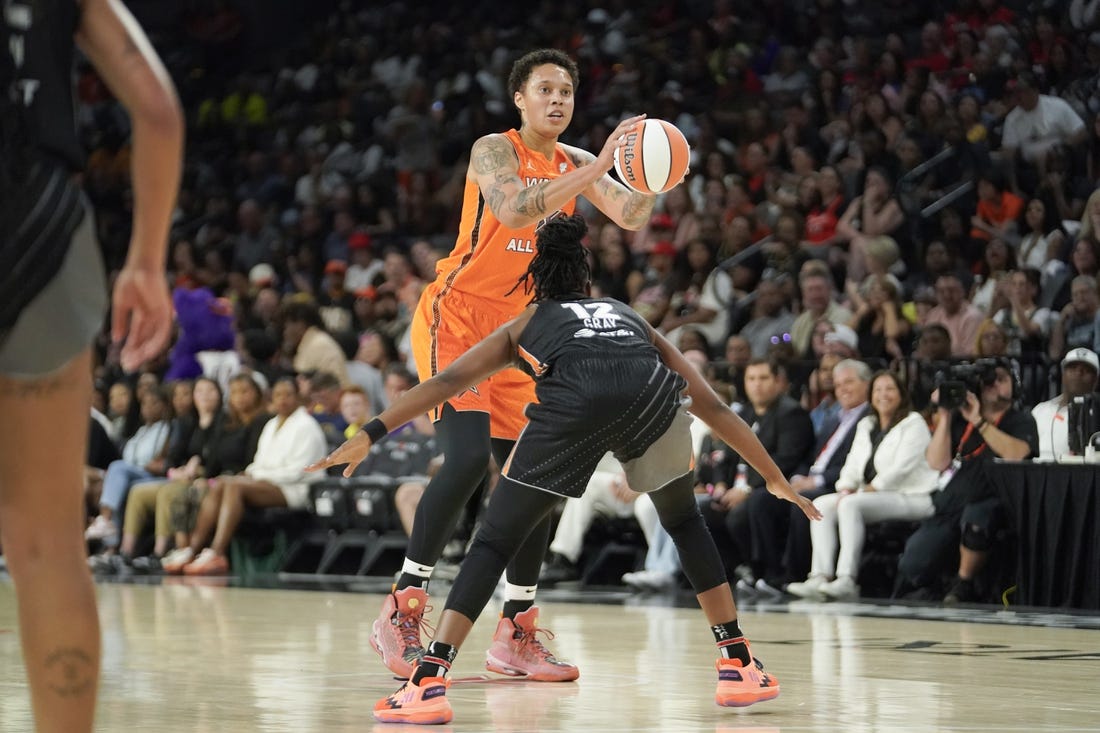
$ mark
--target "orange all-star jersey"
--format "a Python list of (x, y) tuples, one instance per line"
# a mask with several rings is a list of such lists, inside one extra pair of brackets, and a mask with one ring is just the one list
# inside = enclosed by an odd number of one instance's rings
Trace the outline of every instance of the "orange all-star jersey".
[[(489, 209), (476, 182), (466, 178), (461, 221), (456, 244), (448, 257), (437, 262), (436, 286), (442, 296), (452, 290), (480, 299), (487, 306), (510, 318), (523, 310), (529, 303), (531, 297), (521, 286), (508, 294), (526, 271), (535, 252), (535, 232), (543, 222), (558, 216), (574, 214), (575, 199), (540, 222), (521, 229), (510, 229), (503, 226)], [(528, 187), (555, 178), (577, 167), (559, 144), (551, 161), (525, 146), (516, 129), (502, 133), (512, 142), (519, 160), (519, 175)]]

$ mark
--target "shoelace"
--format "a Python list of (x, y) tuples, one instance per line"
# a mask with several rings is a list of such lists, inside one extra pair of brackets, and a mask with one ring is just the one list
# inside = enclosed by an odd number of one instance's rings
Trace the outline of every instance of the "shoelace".
[(407, 647), (423, 648), (421, 641), (421, 630), (430, 639), (434, 637), (435, 627), (424, 617), (429, 611), (433, 610), (431, 606), (425, 606), (412, 613), (406, 614), (397, 613), (397, 624), (400, 631), (402, 640)]
[(535, 635), (541, 633), (546, 635), (547, 640), (551, 640), (556, 637), (553, 632), (548, 629), (536, 627), (532, 629), (527, 629), (520, 627), (516, 627), (522, 634), (517, 640), (521, 653), (548, 660), (557, 661), (555, 656), (550, 651)]

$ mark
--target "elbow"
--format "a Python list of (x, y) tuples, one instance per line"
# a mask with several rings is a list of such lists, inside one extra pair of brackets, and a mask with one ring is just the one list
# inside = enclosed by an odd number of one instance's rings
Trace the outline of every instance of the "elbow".
[(140, 107), (131, 111), (135, 126), (139, 125), (154, 133), (156, 137), (162, 140), (167, 139), (182, 139), (184, 131), (184, 120), (182, 107), (176, 95), (167, 89), (161, 89), (158, 94), (150, 95)]

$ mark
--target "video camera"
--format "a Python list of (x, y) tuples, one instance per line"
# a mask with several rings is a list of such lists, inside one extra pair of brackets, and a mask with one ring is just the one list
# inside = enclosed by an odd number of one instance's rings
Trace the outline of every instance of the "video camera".
[(953, 410), (965, 404), (967, 392), (971, 392), (980, 397), (984, 387), (994, 384), (997, 378), (996, 369), (1002, 367), (1011, 370), (1010, 366), (1003, 360), (996, 358), (981, 358), (971, 362), (964, 362), (952, 365), (937, 375), (937, 386), (939, 390), (938, 405), (943, 408)]

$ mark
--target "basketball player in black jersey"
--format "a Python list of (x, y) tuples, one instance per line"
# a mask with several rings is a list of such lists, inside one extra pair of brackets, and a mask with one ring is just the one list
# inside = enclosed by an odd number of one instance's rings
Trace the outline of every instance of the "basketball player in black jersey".
[(91, 731), (93, 724), (99, 672), (100, 642), (94, 590), (84, 555), (82, 477), (91, 395), (91, 342), (101, 327), (107, 303), (106, 280), (95, 239), (93, 218), (76, 178), (85, 163), (76, 136), (71, 79), (75, 40), (132, 118), (133, 229), (128, 257), (114, 287), (112, 336), (119, 341), (129, 333), (121, 352), (123, 366), (131, 371), (163, 349), (171, 329), (171, 307), (165, 280), (165, 255), (170, 217), (178, 189), (182, 154), (183, 122), (173, 85), (137, 23), (118, 0), (4, 0), (0, 5), (0, 418), (4, 426), (0, 449), (0, 535), (8, 569), (17, 592), (21, 640), (36, 727), (40, 731)]
[[(811, 502), (795, 493), (748, 426), (723, 403), (681, 353), (628, 306), (611, 299), (593, 299), (586, 295), (590, 273), (581, 240), (587, 229), (583, 219), (576, 216), (550, 221), (539, 231), (536, 254), (521, 283), (534, 291), (534, 304), (474, 347), (445, 370), (411, 390), (356, 435), (310, 470), (348, 463), (345, 475), (350, 475), (375, 441), (397, 426), (506, 367), (515, 365), (534, 376), (538, 401), (525, 409), (529, 422), (512, 451), (474, 542), (450, 591), (436, 636), (410, 679), (399, 691), (377, 703), (374, 714), (379, 721), (430, 724), (451, 721), (453, 714), (446, 696), (448, 670), (458, 649), (489, 600), (507, 562), (533, 528), (564, 498), (580, 496), (603, 453), (610, 451), (622, 462), (632, 489), (650, 493), (665, 529), (670, 533), (719, 647), (717, 704), (742, 707), (778, 696), (779, 685), (752, 655), (737, 623), (737, 612), (720, 557), (693, 497), (692, 455), (685, 388), (693, 411), (767, 479), (768, 491), (799, 506), (811, 519), (821, 518)], [(537, 638), (525, 642), (537, 648)]]

